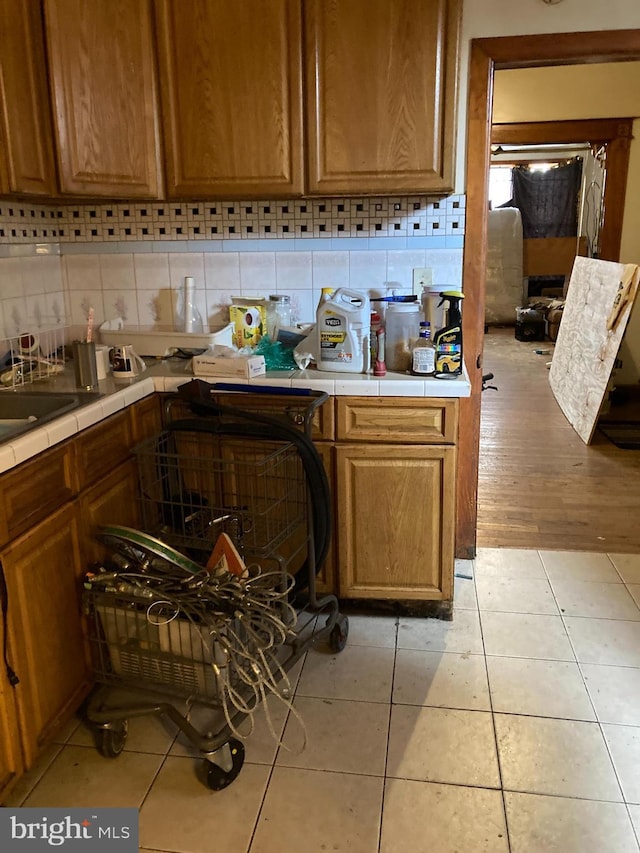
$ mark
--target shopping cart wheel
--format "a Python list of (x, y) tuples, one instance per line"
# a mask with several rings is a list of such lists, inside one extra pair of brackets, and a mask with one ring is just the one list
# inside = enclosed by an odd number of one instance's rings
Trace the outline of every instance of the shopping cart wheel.
[(240, 741), (232, 738), (217, 752), (223, 752), (222, 758), (229, 769), (226, 769), (218, 764), (208, 759), (205, 762), (207, 784), (210, 789), (215, 790), (222, 790), (233, 782), (240, 772), (244, 762), (245, 752), (244, 744)]
[(329, 638), (329, 646), (331, 651), (337, 653), (341, 652), (346, 647), (349, 630), (349, 625), (348, 618), (343, 615), (339, 615), (336, 623), (330, 633)]
[(118, 720), (111, 724), (107, 727), (103, 727), (96, 730), (96, 740), (97, 748), (101, 755), (108, 758), (114, 758), (120, 755), (124, 748), (126, 742), (128, 731), (128, 720)]

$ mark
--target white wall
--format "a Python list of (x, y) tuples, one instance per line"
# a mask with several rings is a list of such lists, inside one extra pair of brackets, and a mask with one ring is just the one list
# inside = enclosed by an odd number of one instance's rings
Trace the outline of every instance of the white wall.
[(556, 5), (547, 5), (541, 0), (463, 0), (457, 145), (456, 160), (456, 192), (464, 192), (466, 142), (469, 42), (473, 39), (478, 38), (549, 33), (594, 31), (624, 29), (640, 29), (640, 0), (607, 0), (603, 2), (591, 2), (587, 0), (564, 0)]

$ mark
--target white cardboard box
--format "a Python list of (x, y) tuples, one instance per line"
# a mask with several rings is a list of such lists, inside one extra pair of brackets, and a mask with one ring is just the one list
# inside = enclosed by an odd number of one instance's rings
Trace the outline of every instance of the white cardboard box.
[(193, 357), (192, 362), (192, 369), (195, 376), (206, 377), (229, 377), (249, 379), (264, 375), (266, 371), (265, 359), (263, 355), (227, 357), (219, 357), (204, 353)]

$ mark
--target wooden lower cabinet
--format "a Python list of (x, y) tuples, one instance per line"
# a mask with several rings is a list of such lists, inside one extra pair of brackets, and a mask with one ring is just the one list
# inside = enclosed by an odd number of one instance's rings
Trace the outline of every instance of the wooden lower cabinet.
[(449, 600), (452, 596), (455, 500), (455, 447), (434, 445), (340, 444), (336, 445), (337, 558), (339, 569), (339, 594), (341, 598), (412, 600)]
[[(15, 702), (13, 693), (14, 689), (9, 682), (4, 660), (0, 659), (0, 803), (2, 803), (2, 793), (11, 787), (21, 773), (23, 768), (20, 744), (20, 733), (17, 718)], [(4, 648), (4, 635), (5, 627), (2, 619), (0, 619), (0, 649)]]
[[(5, 629), (8, 641), (8, 662), (20, 681), (13, 687), (9, 682), (4, 662), (0, 656), (0, 804), (20, 774), (32, 766), (40, 753), (77, 710), (92, 684), (90, 664), (85, 642), (81, 606), (82, 578), (90, 563), (106, 556), (93, 534), (97, 526), (104, 524), (138, 525), (137, 470), (130, 450), (137, 442), (160, 429), (160, 407), (158, 395), (153, 395), (0, 476), (0, 561), (7, 588), (7, 623), (0, 612), (0, 652)], [(15, 494), (23, 495), (15, 511)], [(0, 598), (3, 589), (0, 575)]]
[(10, 662), (20, 681), (14, 690), (20, 726), (22, 747), (26, 766), (31, 766), (40, 750), (76, 708), (90, 687), (90, 675), (82, 628), (80, 592), (84, 567), (81, 560), (79, 528), (76, 505), (73, 501), (7, 547), (1, 555), (8, 593), (8, 630)]
[(121, 465), (114, 471), (95, 486), (84, 493), (80, 501), (80, 515), (82, 522), (82, 540), (83, 562), (85, 566), (104, 559), (107, 555), (107, 550), (95, 537), (96, 530), (103, 525), (121, 525), (136, 528), (139, 523), (139, 507), (137, 499), (137, 469), (134, 461), (130, 460)]

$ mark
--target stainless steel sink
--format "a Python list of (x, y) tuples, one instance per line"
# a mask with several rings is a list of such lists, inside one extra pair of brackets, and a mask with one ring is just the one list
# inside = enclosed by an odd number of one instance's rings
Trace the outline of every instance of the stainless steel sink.
[(70, 411), (97, 400), (103, 395), (99, 392), (34, 392), (8, 391), (0, 394), (0, 443), (39, 426)]

